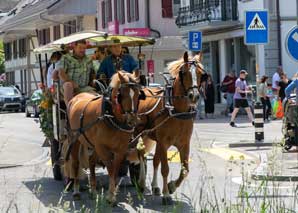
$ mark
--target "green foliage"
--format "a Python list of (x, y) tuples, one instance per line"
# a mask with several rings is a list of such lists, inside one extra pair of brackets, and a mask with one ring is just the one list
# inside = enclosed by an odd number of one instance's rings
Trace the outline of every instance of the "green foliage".
[(0, 41), (0, 74), (4, 73), (5, 71), (5, 67), (4, 63), (5, 61), (4, 52), (3, 43), (4, 42)]
[(39, 115), (40, 121), (40, 127), (46, 138), (51, 139), (55, 138), (54, 137), (53, 132), (53, 117), (52, 106), (53, 102), (51, 93), (49, 92), (51, 91), (43, 91), (42, 95), (41, 93), (40, 106), (39, 104), (40, 112), (40, 117)]

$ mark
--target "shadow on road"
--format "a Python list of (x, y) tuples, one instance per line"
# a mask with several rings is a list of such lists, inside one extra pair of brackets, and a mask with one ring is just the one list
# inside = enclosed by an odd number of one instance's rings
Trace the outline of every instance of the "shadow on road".
[(161, 212), (192, 212), (194, 211), (193, 207), (187, 198), (184, 196), (184, 201), (177, 199), (175, 195), (173, 195), (174, 205), (170, 206), (162, 206), (162, 199), (160, 196), (144, 195), (142, 199), (130, 182), (129, 177), (124, 177), (121, 183), (117, 197), (118, 204), (114, 207), (112, 207), (106, 203), (104, 194), (107, 192), (108, 184), (108, 175), (104, 174), (97, 177), (98, 187), (98, 191), (99, 193), (97, 199), (91, 199), (88, 192), (87, 181), (83, 181), (81, 185), (82, 186), (81, 195), (81, 200), (77, 201), (73, 201), (72, 192), (63, 192), (63, 181), (56, 181), (51, 178), (43, 178), (33, 181), (22, 182), (35, 196), (38, 201), (55, 212), (62, 209), (67, 212), (72, 212), (76, 210), (90, 209), (93, 212), (115, 212), (123, 212), (140, 211), (145, 210)]

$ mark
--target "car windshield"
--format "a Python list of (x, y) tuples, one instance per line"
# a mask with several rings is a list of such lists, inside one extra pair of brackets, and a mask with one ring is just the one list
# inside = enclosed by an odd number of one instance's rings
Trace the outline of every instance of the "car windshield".
[(0, 95), (11, 96), (15, 95), (19, 95), (19, 93), (17, 89), (10, 87), (0, 87)]

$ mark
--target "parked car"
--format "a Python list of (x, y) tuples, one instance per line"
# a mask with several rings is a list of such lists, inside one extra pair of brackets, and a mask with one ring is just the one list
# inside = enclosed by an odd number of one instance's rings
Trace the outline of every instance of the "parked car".
[(30, 98), (26, 103), (26, 108), (25, 113), (26, 111), (26, 117), (31, 117), (32, 114), (34, 117), (38, 117), (40, 112), (39, 106), (41, 99), (42, 90), (40, 89), (36, 90), (35, 90)]
[(3, 86), (1, 87), (0, 88), (0, 110), (3, 111), (13, 111), (17, 112), (21, 110), (22, 108), (22, 103), (23, 97), (21, 93), (15, 87), (11, 86)]

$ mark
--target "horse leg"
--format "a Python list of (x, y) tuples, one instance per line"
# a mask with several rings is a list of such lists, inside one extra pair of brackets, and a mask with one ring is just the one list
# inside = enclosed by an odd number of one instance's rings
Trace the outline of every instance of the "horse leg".
[(156, 146), (155, 156), (154, 154), (153, 163), (153, 167), (154, 169), (152, 182), (151, 184), (152, 188), (152, 192), (154, 195), (159, 196), (161, 195), (160, 188), (158, 186), (158, 179), (157, 181), (158, 175), (158, 169), (160, 162), (160, 151), (158, 143)]
[(80, 189), (79, 180), (79, 164), (78, 155), (75, 155), (77, 156), (73, 157), (71, 161), (72, 167), (74, 174), (74, 178), (73, 193), (72, 195), (74, 200), (80, 200), (80, 194), (79, 187)]
[(162, 204), (165, 205), (172, 205), (173, 203), (172, 199), (170, 195), (168, 187), (168, 184), (167, 179), (168, 181), (169, 168), (167, 156), (167, 147), (165, 147), (161, 145), (160, 147), (160, 151), (161, 167), (161, 172), (163, 179), (163, 193)]
[(119, 153), (115, 154), (115, 155), (111, 166), (107, 167), (108, 168), (109, 178), (109, 191), (107, 196), (107, 200), (111, 205), (115, 205), (116, 201), (116, 179), (118, 175), (119, 169), (121, 164), (124, 159), (125, 155), (125, 153)]
[(96, 197), (97, 192), (96, 189), (96, 182), (95, 169), (96, 165), (97, 157), (95, 153), (93, 153), (92, 156), (89, 157), (89, 161), (90, 177), (90, 187), (91, 185), (90, 196), (93, 199), (97, 198)]
[(189, 172), (189, 143), (182, 148), (179, 149), (180, 158), (181, 164), (181, 169), (180, 174), (177, 180), (173, 181), (170, 181), (168, 185), (169, 190), (170, 194), (173, 194), (176, 190), (181, 184), (182, 182), (187, 176)]

